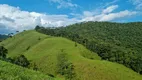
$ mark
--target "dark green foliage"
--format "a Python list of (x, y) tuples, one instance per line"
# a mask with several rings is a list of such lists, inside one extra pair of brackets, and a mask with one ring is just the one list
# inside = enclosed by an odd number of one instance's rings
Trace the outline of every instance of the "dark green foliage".
[(16, 31), (16, 33), (19, 33), (19, 31)]
[[(31, 64), (30, 63), (24, 55), (20, 55), (20, 56), (13, 59), (9, 57), (7, 59), (6, 56), (8, 54), (8, 50), (6, 49), (2, 46), (0, 46), (0, 59), (4, 61), (5, 61), (19, 65), (23, 67), (27, 67)], [(35, 64), (34, 67), (36, 67)]]
[(38, 39), (39, 40), (41, 40), (40, 36)]
[(29, 50), (31, 46), (29, 46), (25, 49), (28, 50)]
[(37, 25), (35, 28), (35, 30), (39, 30), (40, 28), (41, 27)]
[(30, 63), (24, 55), (20, 55), (20, 56), (14, 59), (14, 63), (20, 66), (24, 67), (28, 67), (30, 64)]
[(33, 70), (37, 71), (38, 69), (37, 65), (34, 63), (33, 68)]
[(7, 53), (8, 55), (8, 50), (2, 46), (0, 46), (0, 57), (2, 58), (6, 58)]
[(142, 63), (142, 57), (138, 57), (134, 59), (133, 58), (130, 64), (134, 64), (130, 66), (132, 67), (131, 68), (137, 72), (141, 74), (142, 70), (142, 66), (141, 61)]
[(9, 57), (4, 60), (11, 63), (12, 63), (15, 61), (11, 58)]
[(58, 66), (57, 73), (63, 75), (64, 75), (67, 80), (71, 80), (75, 77), (74, 68), (73, 64), (68, 62), (68, 60), (66, 56), (66, 52), (65, 54), (64, 50), (61, 50), (61, 51), (57, 57), (58, 62), (57, 63), (57, 68)]
[(51, 77), (55, 77), (55, 76), (51, 74), (46, 74)]
[(71, 80), (75, 78), (74, 65), (70, 63), (69, 65), (68, 63), (68, 69), (67, 67), (66, 72), (65, 76), (66, 80)]
[(58, 63), (57, 61), (57, 66), (58, 68), (57, 73), (61, 74), (62, 75), (66, 74), (65, 73), (65, 69), (67, 68), (67, 62), (66, 53), (63, 52), (63, 50), (60, 50), (62, 51), (58, 54), (57, 59)]
[(75, 41), (75, 47), (77, 47), (77, 43)]
[(130, 68), (139, 73), (141, 73), (142, 69), (142, 63), (141, 59), (142, 55), (142, 23), (138, 22), (134, 23), (118, 23), (100, 22), (81, 22), (83, 23), (79, 23), (68, 26), (67, 27), (51, 28), (37, 27), (40, 28), (36, 31), (53, 36), (58, 36), (65, 37), (69, 39), (79, 43), (83, 45), (90, 50), (98, 53), (98, 55), (102, 57), (102, 59), (107, 60), (114, 62), (116, 62), (124, 65)]
[(140, 71), (141, 76), (142, 75), (142, 71)]

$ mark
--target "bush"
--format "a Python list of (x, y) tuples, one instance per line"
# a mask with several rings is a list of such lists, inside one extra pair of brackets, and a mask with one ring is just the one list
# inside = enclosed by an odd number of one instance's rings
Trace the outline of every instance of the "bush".
[(68, 60), (66, 56), (66, 52), (65, 54), (64, 50), (61, 50), (61, 51), (57, 57), (57, 62), (58, 60), (57, 65), (57, 69), (58, 67), (57, 72), (58, 73), (65, 76), (66, 79), (72, 80), (75, 76), (74, 69), (74, 65), (73, 64), (68, 62)]
[(56, 77), (53, 75), (48, 73), (47, 75), (51, 77)]
[(65, 69), (67, 66), (67, 62), (66, 53), (63, 52), (65, 51), (61, 50), (62, 51), (58, 54), (57, 59), (58, 63), (57, 61), (57, 68), (58, 66), (57, 73), (58, 73), (62, 75), (66, 74), (65, 73)]
[(39, 40), (41, 40), (40, 36), (38, 39)]
[(66, 72), (65, 77), (66, 79), (73, 80), (71, 79), (75, 78), (74, 65), (71, 63), (69, 63), (67, 68), (65, 72)]
[(37, 71), (38, 69), (37, 65), (34, 63), (33, 70)]
[(6, 58), (7, 53), (8, 55), (8, 50), (2, 46), (0, 46), (0, 57), (2, 58)]
[(26, 50), (29, 50), (31, 46), (28, 46)]
[(14, 59), (14, 63), (20, 66), (24, 67), (28, 67), (30, 64), (30, 63), (24, 55), (20, 55), (20, 56)]
[(77, 43), (75, 41), (75, 47), (77, 47)]

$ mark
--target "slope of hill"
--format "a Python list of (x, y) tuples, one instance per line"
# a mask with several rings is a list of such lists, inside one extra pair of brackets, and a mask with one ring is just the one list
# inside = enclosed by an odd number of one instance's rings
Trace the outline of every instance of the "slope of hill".
[(1, 45), (6, 46), (6, 49), (7, 47), (9, 52), (10, 52), (9, 56), (15, 56), (16, 55), (25, 53), (27, 50), (29, 48), (33, 46), (47, 37), (48, 37), (48, 36), (40, 34), (36, 34), (38, 33), (34, 31), (25, 31), (21, 33), (16, 35), (16, 36), (11, 37), (13, 38), (8, 38), (8, 39), (1, 43)]
[(21, 67), (18, 66), (10, 63), (6, 62), (0, 60), (0, 80), (56, 80), (53, 78), (48, 76), (36, 71), (31, 70)]
[(19, 34), (18, 34), (12, 38), (10, 38), (0, 43), (0, 45), (4, 45), (9, 51), (9, 56), (13, 56), (12, 57), (19, 55), (17, 54), (23, 54), (30, 60), (38, 66), (39, 70), (40, 71), (46, 74), (51, 74), (58, 77), (62, 77), (57, 73), (58, 65), (57, 67), (58, 61), (57, 57), (62, 50), (66, 55), (67, 60), (68, 58), (68, 62), (70, 62), (74, 65), (75, 79), (75, 80), (79, 79), (77, 80), (141, 80), (142, 78), (142, 76), (136, 73), (130, 69), (125, 67), (125, 66), (107, 61), (100, 60), (100, 58), (97, 54), (92, 52), (88, 50), (83, 46), (67, 39), (61, 37), (57, 37), (47, 36), (43, 34), (41, 34), (35, 31), (26, 31)]
[(80, 23), (74, 24), (66, 27), (54, 28), (56, 29), (51, 28), (47, 29), (49, 28), (44, 29), (42, 26), (41, 28), (37, 26), (36, 29), (38, 31), (42, 33), (43, 33), (54, 36), (60, 36), (65, 37), (69, 39), (77, 42), (83, 44), (87, 48), (92, 51), (97, 53), (102, 59), (107, 60), (114, 62), (117, 62), (126, 66), (141, 74), (142, 74), (142, 23), (138, 22), (134, 23), (119, 23), (101, 22), (82, 22), (84, 23)]

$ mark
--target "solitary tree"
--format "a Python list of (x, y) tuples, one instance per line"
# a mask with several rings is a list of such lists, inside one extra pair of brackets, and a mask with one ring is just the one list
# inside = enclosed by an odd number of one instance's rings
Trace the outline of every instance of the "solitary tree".
[(37, 25), (35, 28), (36, 32), (39, 28), (40, 30), (40, 26)]
[(19, 33), (19, 31), (16, 31), (16, 33)]

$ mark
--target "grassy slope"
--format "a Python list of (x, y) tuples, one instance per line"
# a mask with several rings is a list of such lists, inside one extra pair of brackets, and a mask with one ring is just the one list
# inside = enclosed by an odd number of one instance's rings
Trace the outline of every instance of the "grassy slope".
[[(26, 50), (30, 45), (32, 47), (33, 46), (44, 39), (48, 37), (49, 36), (38, 34), (36, 33), (38, 32), (32, 31), (26, 31), (24, 32), (23, 32), (19, 34), (18, 34), (12, 38), (8, 38), (8, 39), (1, 43), (1, 45), (4, 45), (7, 49), (8, 47), (9, 54), (10, 52), (9, 56), (17, 56), (18, 54), (22, 54), (26, 52), (28, 50)], [(41, 39), (42, 40), (38, 40), (39, 36)]]
[(6, 62), (0, 60), (0, 80), (54, 80), (54, 78), (52, 78), (39, 72), (38, 72), (24, 68), (10, 63)]
[[(40, 33), (33, 31), (28, 31), (21, 33), (12, 38), (2, 42), (0, 44), (5, 46), (9, 51), (9, 56), (15, 56), (18, 54), (23, 54), (30, 60), (31, 60), (36, 63), (42, 72), (51, 74), (56, 75), (56, 64), (57, 62), (56, 57), (62, 48), (67, 53), (69, 61), (73, 63), (75, 66), (75, 71), (78, 79), (85, 80), (141, 80), (142, 78), (142, 76), (141, 76), (130, 69), (126, 68), (126, 67), (116, 63), (112, 63), (107, 61), (101, 61), (97, 54), (93, 53), (89, 51), (81, 45), (79, 43), (77, 47), (75, 47), (75, 43), (67, 39), (59, 37), (50, 37)], [(28, 50), (26, 50), (28, 46), (30, 46), (32, 47)], [(41, 40), (37, 40), (40, 36)], [(92, 58), (93, 60), (89, 59)]]

